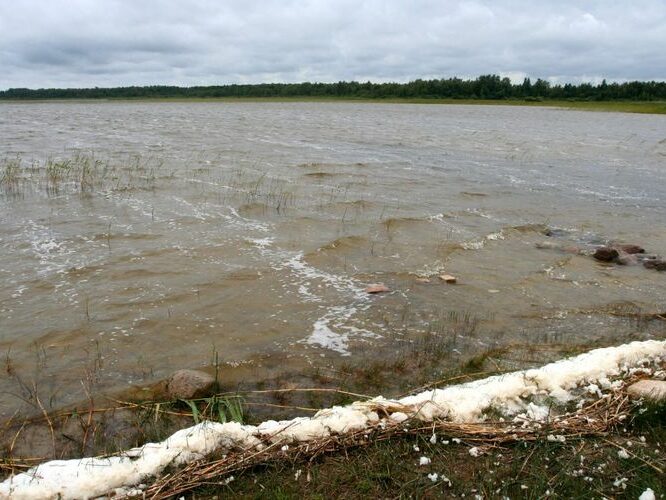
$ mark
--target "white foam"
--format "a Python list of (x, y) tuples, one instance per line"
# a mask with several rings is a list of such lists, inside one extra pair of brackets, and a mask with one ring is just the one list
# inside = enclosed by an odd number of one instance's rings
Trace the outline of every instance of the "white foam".
[(380, 336), (373, 332), (347, 324), (357, 312), (366, 310), (370, 305), (369, 298), (360, 282), (350, 277), (326, 272), (309, 265), (305, 260), (302, 252), (298, 252), (276, 267), (290, 269), (296, 275), (298, 284), (298, 292), (306, 301), (315, 302), (321, 302), (321, 298), (310, 291), (312, 282), (318, 282), (341, 293), (349, 303), (327, 307), (325, 313), (314, 322), (311, 334), (301, 342), (333, 350), (345, 356), (351, 355), (347, 346), (352, 335), (356, 338), (376, 338)]
[(340, 292), (351, 295), (354, 299), (364, 301), (368, 299), (361, 282), (347, 276), (330, 273), (320, 270), (310, 265), (304, 260), (304, 256), (302, 252), (298, 252), (281, 263), (281, 267), (287, 268), (299, 275), (302, 281), (320, 280), (328, 286)]
[(301, 342), (322, 347), (338, 352), (345, 357), (351, 354), (348, 348), (348, 344), (352, 337), (356, 339), (381, 338), (381, 335), (366, 329), (358, 328), (352, 325), (346, 324), (357, 312), (357, 308), (352, 306), (335, 306), (328, 309), (325, 315), (314, 322), (312, 333)]
[(246, 238), (246, 242), (247, 241), (258, 248), (263, 249), (267, 248), (273, 244), (275, 238), (273, 237), (266, 237), (262, 238)]
[[(348, 343), (352, 335), (356, 338), (376, 338), (380, 336), (373, 332), (345, 324), (357, 313), (357, 308), (353, 306), (335, 306), (329, 308), (325, 314), (314, 323), (312, 332), (303, 342), (311, 345), (315, 345), (336, 351), (346, 357), (351, 354), (348, 349)], [(331, 327), (335, 327), (335, 332)]]
[(505, 239), (504, 232), (505, 231), (501, 230), (500, 231), (488, 234), (481, 239), (476, 239), (462, 242), (461, 247), (466, 250), (479, 250), (485, 247), (486, 241), (496, 241)]
[(244, 227), (255, 230), (263, 232), (268, 232), (270, 229), (269, 225), (258, 221), (246, 218), (240, 215), (237, 210), (230, 206), (227, 207), (233, 218), (238, 222), (241, 222)]
[(331, 330), (329, 323), (332, 318), (330, 313), (315, 321), (313, 326), (313, 330), (309, 337), (305, 338), (305, 342), (312, 345), (317, 345), (337, 352), (344, 356), (347, 356), (351, 354), (347, 349), (348, 341), (348, 336), (343, 333), (337, 333)]
[(39, 261), (41, 268), (38, 272), (41, 274), (59, 271), (66, 268), (69, 264), (69, 258), (75, 251), (66, 247), (64, 242), (54, 231), (43, 225), (33, 220), (27, 220), (22, 228), (21, 239), (28, 241), (32, 255)]
[(176, 196), (172, 196), (173, 200), (188, 208), (191, 212), (193, 217), (199, 220), (204, 221), (208, 219), (211, 215), (205, 211), (195, 205), (184, 199)]

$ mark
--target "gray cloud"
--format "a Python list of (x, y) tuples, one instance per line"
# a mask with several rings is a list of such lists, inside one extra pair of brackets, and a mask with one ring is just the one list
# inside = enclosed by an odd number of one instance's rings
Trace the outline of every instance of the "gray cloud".
[(519, 79), (526, 75), (562, 82), (606, 78), (611, 80), (666, 79), (666, 3), (660, 0), (606, 2), (571, 0), (540, 2), (512, 0), (443, 1), (433, 0), (271, 0), (255, 1), (173, 0), (25, 0), (0, 3), (0, 87), (75, 87), (163, 84), (194, 85), (273, 81), (333, 81), (342, 80), (405, 81), (410, 79), (454, 76), (471, 77), (487, 73), (498, 73)]

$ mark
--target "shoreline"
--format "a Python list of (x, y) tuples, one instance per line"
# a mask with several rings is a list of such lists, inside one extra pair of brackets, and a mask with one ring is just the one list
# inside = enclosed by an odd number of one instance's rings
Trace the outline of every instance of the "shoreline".
[[(0, 485), (0, 492), (22, 496), (45, 496), (62, 495), (66, 497), (106, 494), (116, 488), (127, 488), (124, 493), (133, 496), (143, 493), (132, 488), (150, 476), (159, 476), (164, 468), (172, 464), (185, 466), (185, 476), (190, 463), (198, 471), (214, 453), (222, 453), (220, 477), (239, 468), (235, 461), (240, 460), (243, 469), (256, 464), (259, 449), (261, 461), (278, 458), (289, 450), (289, 444), (298, 449), (332, 439), (344, 449), (348, 437), (363, 441), (363, 435), (381, 439), (384, 433), (404, 435), (406, 428), (414, 424), (434, 434), (435, 427), (446, 436), (460, 434), (466, 442), (474, 442), (477, 431), (470, 432), (468, 426), (476, 422), (486, 426), (497, 421), (498, 429), (482, 431), (488, 436), (467, 451), (474, 458), (489, 453), (493, 446), (487, 442), (506, 434), (509, 442), (526, 442), (543, 438), (544, 432), (551, 432), (544, 441), (565, 442), (566, 438), (605, 435), (630, 415), (629, 407), (623, 407), (624, 417), (610, 419), (608, 428), (584, 427), (596, 421), (587, 417), (586, 409), (609, 403), (627, 404), (625, 386), (643, 376), (663, 378), (663, 363), (666, 358), (666, 341), (651, 340), (595, 350), (536, 368), (427, 391), (398, 399), (376, 398), (321, 410), (314, 417), (279, 421), (269, 420), (256, 425), (242, 425), (237, 422), (217, 423), (203, 421), (190, 428), (182, 429), (163, 441), (102, 458), (49, 462), (12, 477)], [(182, 480), (185, 487), (175, 493), (188, 492), (199, 483)], [(619, 459), (629, 458), (629, 452), (620, 444)], [(587, 402), (570, 411), (570, 401)], [(430, 465), (430, 457), (421, 457), (420, 466)], [(156, 495), (160, 493), (159, 482), (151, 487)], [(217, 483), (225, 487), (231, 481)]]
[(320, 97), (231, 97), (209, 98), (187, 97), (166, 97), (142, 98), (99, 98), (81, 99), (77, 98), (67, 99), (0, 99), (0, 103), (22, 104), (35, 103), (89, 103), (96, 102), (111, 103), (115, 102), (124, 103), (236, 103), (317, 103), (402, 104), (453, 105), (499, 106), (541, 107), (570, 110), (604, 112), (613, 112), (660, 115), (666, 114), (666, 101), (591, 101), (547, 100), (525, 100), (459, 99), (417, 98), (386, 98)]

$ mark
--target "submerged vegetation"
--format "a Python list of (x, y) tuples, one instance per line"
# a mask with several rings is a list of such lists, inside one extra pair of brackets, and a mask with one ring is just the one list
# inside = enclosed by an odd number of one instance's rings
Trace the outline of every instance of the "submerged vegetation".
[(78, 153), (73, 156), (62, 158), (49, 157), (43, 161), (26, 161), (20, 155), (0, 159), (0, 190), (9, 196), (20, 196), (29, 191), (42, 191), (51, 196), (66, 193), (77, 193), (86, 194), (97, 190), (110, 189), (118, 191), (139, 189), (140, 190), (153, 190), (157, 180), (163, 174), (161, 161), (139, 155), (134, 155), (115, 161), (107, 159), (102, 160), (91, 154)]
[(570, 84), (553, 84), (540, 78), (533, 82), (527, 77), (522, 83), (514, 84), (509, 79), (494, 75), (482, 75), (475, 79), (466, 80), (458, 78), (424, 80), (419, 79), (406, 83), (381, 83), (346, 81), (331, 83), (273, 83), (183, 87), (158, 85), (138, 87), (46, 89), (13, 88), (0, 92), (0, 99), (9, 100), (54, 99), (148, 99), (171, 98), (337, 98), (360, 99), (418, 99), (523, 100), (534, 103), (544, 100), (577, 101), (666, 101), (666, 82), (648, 81), (636, 81), (620, 83), (609, 83), (605, 81), (595, 85), (590, 83)]

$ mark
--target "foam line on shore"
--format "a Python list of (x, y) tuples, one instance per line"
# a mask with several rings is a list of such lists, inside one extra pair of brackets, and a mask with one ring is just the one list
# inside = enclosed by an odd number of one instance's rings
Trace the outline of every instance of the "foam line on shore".
[(509, 416), (525, 414), (534, 421), (548, 417), (539, 402), (547, 398), (554, 398), (563, 402), (581, 397), (579, 392), (589, 393), (590, 387), (612, 390), (621, 378), (642, 369), (648, 370), (666, 359), (666, 341), (649, 340), (594, 350), (535, 369), (519, 371), (440, 389), (434, 389), (396, 400), (379, 397), (342, 407), (338, 406), (322, 410), (310, 418), (301, 417), (284, 421), (268, 421), (256, 426), (227, 423), (204, 422), (179, 431), (160, 443), (151, 443), (110, 457), (50, 461), (11, 477), (0, 484), (0, 498), (24, 499), (49, 498), (90, 498), (113, 493), (119, 489), (131, 487), (159, 474), (169, 465), (182, 465), (204, 457), (214, 451), (258, 450), (273, 443), (305, 442), (388, 424), (394, 425), (409, 418), (425, 421), (444, 419), (456, 422), (477, 421), (483, 419), (483, 412), (491, 408)]

